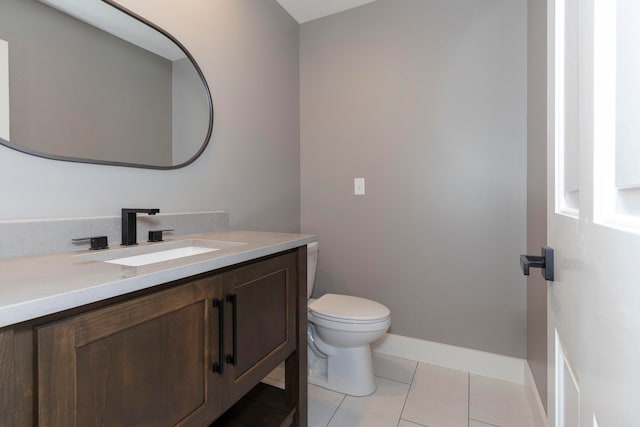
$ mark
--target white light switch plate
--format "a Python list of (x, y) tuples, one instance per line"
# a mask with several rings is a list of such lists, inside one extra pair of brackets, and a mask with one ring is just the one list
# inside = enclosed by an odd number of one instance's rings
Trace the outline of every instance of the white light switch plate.
[(363, 178), (354, 178), (354, 195), (365, 195), (365, 179)]

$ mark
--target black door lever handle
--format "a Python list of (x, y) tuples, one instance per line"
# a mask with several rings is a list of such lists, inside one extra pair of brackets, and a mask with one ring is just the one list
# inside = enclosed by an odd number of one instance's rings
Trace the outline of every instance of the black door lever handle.
[(539, 268), (545, 268), (545, 259), (543, 256), (521, 255), (520, 260), (521, 265), (524, 275), (528, 276), (530, 267)]
[(554, 281), (554, 252), (552, 248), (548, 247), (541, 247), (541, 256), (525, 255), (520, 255), (520, 262), (523, 273), (525, 276), (529, 276), (529, 270), (531, 267), (536, 268), (541, 268), (543, 276), (547, 281)]

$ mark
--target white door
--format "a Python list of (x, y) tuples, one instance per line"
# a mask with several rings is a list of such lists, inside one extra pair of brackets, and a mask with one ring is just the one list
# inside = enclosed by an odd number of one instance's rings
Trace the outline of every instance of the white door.
[(549, 131), (548, 160), (548, 245), (555, 249), (555, 282), (548, 282), (549, 420), (551, 426), (608, 426), (613, 427), (640, 426), (640, 0), (548, 0)]
[(9, 100), (9, 68), (8, 43), (0, 38), (0, 139), (4, 139), (6, 141), (10, 141)]

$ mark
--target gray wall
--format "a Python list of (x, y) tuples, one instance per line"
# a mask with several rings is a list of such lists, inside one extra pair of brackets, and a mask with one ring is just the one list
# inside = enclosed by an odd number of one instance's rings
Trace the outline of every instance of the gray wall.
[(177, 7), (174, 0), (120, 0), (122, 4), (156, 23), (181, 40), (199, 63), (212, 89), (215, 113), (213, 140), (201, 158), (188, 167), (173, 171), (159, 171), (58, 162), (30, 156), (0, 146), (0, 220), (79, 217), (117, 215), (122, 207), (159, 207), (164, 213), (205, 211), (221, 209), (230, 212), (231, 227), (260, 230), (293, 231), (299, 230), (299, 85), (298, 24), (273, 0), (192, 0), (187, 7)]
[(56, 155), (164, 165), (171, 164), (172, 70), (171, 62), (34, 0), (0, 0), (0, 38), (9, 41), (11, 116), (11, 142), (34, 150)]
[[(526, 287), (517, 260), (526, 246), (526, 0), (380, 0), (355, 9), (301, 25), (301, 230), (319, 235), (320, 249), (316, 296), (331, 291), (374, 299), (388, 306), (392, 314), (391, 333), (524, 358), (526, 354)], [(353, 196), (354, 177), (366, 177), (366, 196)]]
[[(529, 254), (538, 254), (541, 246), (546, 245), (547, 227), (547, 193), (546, 163), (547, 149), (547, 110), (546, 87), (547, 79), (546, 75), (547, 53), (546, 49), (547, 13), (546, 0), (528, 0), (528, 86), (527, 151), (527, 250)], [(546, 283), (540, 274), (536, 272), (527, 278), (527, 358), (542, 402), (546, 409), (547, 401), (547, 292)]]

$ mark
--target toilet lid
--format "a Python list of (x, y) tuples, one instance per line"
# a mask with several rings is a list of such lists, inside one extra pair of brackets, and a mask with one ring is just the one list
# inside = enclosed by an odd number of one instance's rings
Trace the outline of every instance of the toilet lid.
[(333, 294), (326, 294), (308, 305), (309, 310), (315, 314), (325, 317), (354, 321), (370, 321), (384, 319), (390, 315), (389, 309), (380, 303), (366, 299), (357, 297)]

